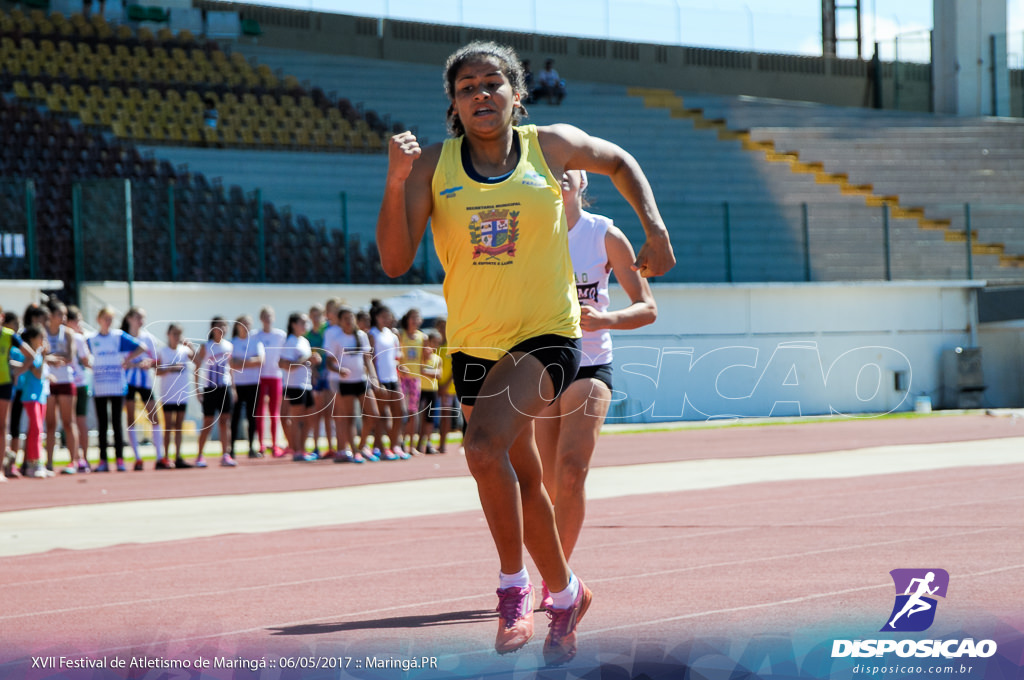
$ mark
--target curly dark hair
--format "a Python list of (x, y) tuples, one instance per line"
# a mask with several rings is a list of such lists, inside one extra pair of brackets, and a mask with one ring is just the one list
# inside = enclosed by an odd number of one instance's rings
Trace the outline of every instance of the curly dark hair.
[[(511, 84), (514, 93), (519, 93), (521, 100), (525, 100), (527, 93), (524, 69), (518, 55), (512, 47), (489, 41), (475, 41), (464, 46), (448, 57), (444, 70), (444, 80), (445, 92), (451, 103), (446, 114), (448, 131), (454, 138), (462, 135), (466, 132), (454, 108), (455, 80), (458, 70), (466, 63), (486, 58), (492, 58), (500, 64), (502, 71)], [(529, 114), (521, 103), (513, 112), (513, 124), (518, 124)]]

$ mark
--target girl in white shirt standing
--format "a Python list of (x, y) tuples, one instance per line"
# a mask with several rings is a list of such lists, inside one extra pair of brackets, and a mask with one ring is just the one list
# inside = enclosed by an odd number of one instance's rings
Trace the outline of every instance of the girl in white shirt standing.
[(269, 306), (261, 308), (260, 315), (262, 330), (253, 335), (263, 344), (266, 353), (265, 360), (260, 370), (259, 389), (257, 399), (259, 407), (257, 413), (258, 432), (261, 450), (266, 451), (264, 435), (264, 423), (270, 419), (270, 435), (273, 457), (280, 457), (284, 455), (284, 449), (278, 447), (278, 431), (280, 427), (280, 416), (282, 393), (282, 381), (283, 375), (279, 365), (280, 354), (287, 336), (285, 332), (273, 327), (275, 317), (273, 309)]
[[(190, 343), (182, 341), (183, 330), (180, 325), (172, 323), (167, 330), (167, 345), (159, 349), (156, 374), (160, 381), (160, 397), (164, 418), (163, 439), (165, 444), (164, 455), (157, 460), (155, 469), (173, 469), (177, 467), (191, 467), (181, 456), (182, 429), (187, 403), (193, 391), (190, 378), (189, 366), (195, 354), (195, 350)], [(173, 432), (173, 445), (176, 451), (175, 462), (171, 463), (170, 452)]]
[(232, 342), (231, 368), (234, 373), (234, 384), (236, 396), (231, 418), (231, 434), (232, 444), (238, 440), (240, 420), (243, 409), (247, 422), (248, 446), (248, 458), (261, 458), (264, 454), (254, 446), (254, 440), (257, 430), (258, 393), (261, 369), (266, 358), (265, 346), (252, 334), (253, 320), (249, 315), (242, 315), (235, 320)]
[(77, 334), (66, 326), (67, 318), (67, 308), (59, 302), (49, 305), (50, 315), (47, 321), (47, 342), (49, 349), (46, 359), (53, 377), (50, 387), (50, 397), (47, 401), (45, 415), (47, 463), (48, 467), (53, 468), (54, 451), (57, 440), (57, 417), (59, 413), (70, 456), (70, 464), (62, 471), (67, 474), (77, 473), (83, 466), (79, 464), (78, 429), (74, 416), (77, 403), (77, 390), (74, 374), (74, 356), (79, 350)]
[(122, 323), (121, 330), (130, 334), (146, 349), (146, 354), (132, 362), (127, 370), (128, 391), (126, 397), (126, 406), (129, 441), (135, 457), (135, 471), (143, 471), (143, 464), (139, 449), (138, 431), (135, 408), (135, 394), (139, 395), (143, 405), (144, 412), (150, 423), (158, 460), (164, 458), (162, 434), (157, 413), (158, 403), (153, 397), (154, 379), (153, 368), (157, 358), (157, 340), (145, 327), (145, 311), (139, 307), (130, 307)]
[(94, 401), (96, 408), (99, 433), (100, 461), (95, 472), (109, 472), (107, 451), (108, 445), (108, 426), (112, 426), (117, 470), (126, 471), (123, 458), (124, 438), (122, 416), (124, 397), (127, 392), (126, 369), (134, 359), (144, 355), (147, 351), (130, 335), (112, 327), (115, 311), (110, 307), (103, 307), (97, 315), (98, 332), (88, 338), (88, 346), (93, 357)]
[(233, 403), (230, 362), (232, 345), (226, 338), (227, 321), (219, 316), (212, 318), (209, 339), (200, 349), (194, 359), (196, 381), (199, 386), (199, 395), (204, 417), (203, 425), (200, 431), (195, 467), (207, 467), (204, 456), (204, 449), (215, 421), (217, 421), (222, 450), (221, 465), (225, 467), (235, 467), (236, 463), (231, 453), (230, 417)]
[[(388, 306), (379, 306), (370, 311), (373, 325), (368, 335), (373, 349), (374, 365), (379, 382), (376, 398), (379, 414), (375, 439), (382, 451), (382, 457), (386, 460), (408, 459), (410, 455), (403, 450), (400, 444), (403, 421), (407, 414), (403, 394), (399, 386), (398, 363), (401, 357), (400, 338), (393, 332), (394, 314)], [(388, 436), (389, 449), (380, 445), (386, 432)]]
[(337, 412), (335, 419), (339, 442), (335, 462), (352, 462), (361, 463), (376, 459), (364, 436), (360, 447), (356, 447), (355, 418), (356, 400), (360, 402), (363, 418), (377, 418), (374, 399), (366, 397), (371, 384), (377, 382), (372, 360), (370, 344), (367, 335), (356, 327), (354, 311), (347, 307), (341, 307), (338, 311), (340, 332), (331, 334), (326, 346), (331, 369), (339, 374)]
[(314, 405), (312, 377), (312, 368), (319, 359), (319, 355), (313, 355), (310, 344), (305, 335), (309, 326), (309, 317), (305, 314), (296, 312), (290, 315), (287, 326), (288, 334), (281, 354), (280, 367), (284, 373), (284, 400), (282, 406), (282, 414), (286, 437), (289, 443), (289, 452), (295, 461), (313, 461), (319, 458), (318, 454), (305, 452), (306, 434), (311, 421), (310, 412)]

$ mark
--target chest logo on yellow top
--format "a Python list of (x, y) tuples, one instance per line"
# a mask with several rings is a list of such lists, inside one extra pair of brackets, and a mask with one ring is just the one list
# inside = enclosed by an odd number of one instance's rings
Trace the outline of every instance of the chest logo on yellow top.
[(516, 254), (516, 243), (519, 237), (518, 228), (519, 212), (506, 209), (495, 209), (473, 215), (469, 226), (471, 243), (474, 247), (473, 256), (474, 264), (510, 264)]

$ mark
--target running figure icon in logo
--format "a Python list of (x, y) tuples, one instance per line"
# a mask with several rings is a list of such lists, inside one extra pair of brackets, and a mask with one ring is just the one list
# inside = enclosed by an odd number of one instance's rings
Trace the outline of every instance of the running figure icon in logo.
[(936, 613), (937, 601), (933, 596), (945, 597), (948, 588), (949, 574), (943, 569), (898, 569), (890, 572), (895, 585), (897, 594), (892, 612), (887, 623), (881, 630), (886, 631), (917, 632), (924, 631), (932, 625)]

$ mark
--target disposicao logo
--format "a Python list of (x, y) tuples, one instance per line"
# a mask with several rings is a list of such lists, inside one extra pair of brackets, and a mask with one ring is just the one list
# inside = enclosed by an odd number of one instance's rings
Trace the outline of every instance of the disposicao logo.
[[(893, 608), (881, 632), (919, 632), (927, 630), (934, 623), (938, 602), (937, 597), (946, 598), (949, 582), (949, 573), (942, 569), (897, 569), (890, 572), (896, 592)], [(831, 657), (835, 658), (846, 657), (881, 657), (892, 652), (900, 657), (989, 658), (997, 652), (997, 644), (992, 640), (975, 641), (971, 638), (963, 639), (901, 639), (834, 640)]]
[(946, 598), (949, 582), (949, 573), (942, 569), (895, 569), (890, 572), (896, 591), (895, 603), (886, 624), (881, 628), (882, 632), (894, 631), (903, 632), (918, 632), (925, 631), (933, 624), (938, 603), (936, 597)]

